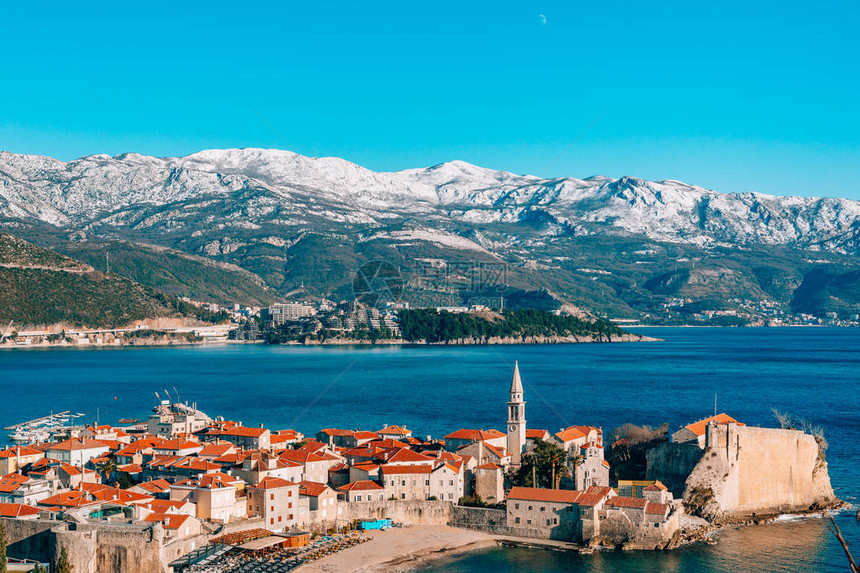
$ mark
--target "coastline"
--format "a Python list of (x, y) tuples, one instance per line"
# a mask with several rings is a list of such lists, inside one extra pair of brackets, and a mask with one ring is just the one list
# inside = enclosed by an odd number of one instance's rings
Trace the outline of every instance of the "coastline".
[[(627, 333), (618, 337), (596, 338), (590, 336), (578, 337), (526, 337), (522, 338), (510, 337), (483, 340), (471, 339), (460, 339), (442, 342), (410, 341), (399, 339), (392, 339), (373, 341), (354, 339), (331, 339), (323, 341), (293, 341), (274, 344), (270, 346), (332, 346), (336, 347), (353, 346), (369, 347), (390, 346), (475, 346), (569, 344), (644, 342), (662, 342), (662, 339), (638, 334)], [(141, 339), (124, 342), (79, 344), (64, 342), (41, 342), (33, 344), (0, 344), (0, 349), (34, 349), (57, 348), (87, 349), (98, 348), (154, 347), (173, 346), (195, 346), (228, 344), (233, 345), (244, 345), (265, 344), (263, 340), (249, 341), (222, 339), (216, 340), (191, 340), (178, 338), (148, 339)]]
[(595, 551), (670, 551), (698, 543), (716, 544), (721, 532), (731, 529), (752, 527), (794, 520), (823, 519), (850, 509), (845, 503), (826, 509), (779, 514), (727, 521), (723, 523), (687, 523), (688, 529), (674, 542), (661, 549), (596, 547), (585, 547), (571, 542), (495, 535), (475, 530), (438, 525), (417, 525), (370, 533), (371, 541), (301, 566), (296, 570), (302, 573), (401, 573), (453, 561), (468, 554), (495, 547), (520, 547), (534, 550), (588, 553)]
[(365, 573), (393, 573), (403, 571), (411, 571), (419, 567), (474, 551), (496, 546), (497, 542), (496, 538), (489, 534), (477, 531), (461, 529), (445, 525), (419, 525), (393, 528), (387, 531), (376, 531), (370, 534), (371, 540), (336, 554), (329, 555), (312, 563), (303, 565), (296, 570), (302, 573), (330, 573), (334, 572)]

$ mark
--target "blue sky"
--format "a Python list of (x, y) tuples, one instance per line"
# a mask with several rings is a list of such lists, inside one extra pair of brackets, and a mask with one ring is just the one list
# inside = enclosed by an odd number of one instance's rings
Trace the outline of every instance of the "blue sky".
[(860, 164), (860, 43), (857, 38), (860, 4), (853, 2), (641, 2), (534, 1), (530, 2), (350, 2), (206, 3), (192, 9), (179, 3), (5, 3), (0, 21), (0, 149), (70, 159), (89, 154), (137, 152), (167, 157), (215, 147), (277, 147), (305, 154), (341, 156), (376, 170), (393, 170), (459, 159), (489, 167), (548, 176), (633, 175), (651, 179), (677, 179), (719, 190), (860, 198), (857, 169)]

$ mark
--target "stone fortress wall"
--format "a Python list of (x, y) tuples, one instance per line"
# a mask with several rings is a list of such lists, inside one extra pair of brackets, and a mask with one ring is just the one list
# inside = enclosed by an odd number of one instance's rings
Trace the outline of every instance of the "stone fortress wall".
[(719, 519), (802, 511), (828, 506), (835, 501), (825, 462), (820, 458), (818, 445), (813, 436), (797, 430), (742, 426), (730, 424), (710, 424), (706, 430), (706, 443), (702, 457), (687, 479), (684, 500), (688, 507), (705, 517)]

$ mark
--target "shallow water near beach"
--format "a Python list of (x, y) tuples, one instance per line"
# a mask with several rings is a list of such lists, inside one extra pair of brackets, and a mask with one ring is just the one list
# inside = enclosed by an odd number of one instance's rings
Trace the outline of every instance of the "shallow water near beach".
[[(460, 427), (503, 428), (513, 360), (519, 360), (527, 400), (526, 415), (529, 427), (553, 430), (572, 424), (601, 425), (607, 431), (626, 422), (655, 425), (668, 421), (671, 429), (713, 413), (715, 393), (718, 408), (751, 425), (775, 425), (770, 408), (791, 412), (827, 429), (829, 471), (837, 495), (853, 503), (860, 491), (860, 329), (798, 328), (760, 329), (654, 328), (637, 331), (665, 341), (650, 343), (469, 347), (271, 347), (256, 345), (98, 349), (19, 349), (0, 351), (0, 427), (65, 410), (87, 414), (84, 419), (116, 424), (119, 418), (145, 418), (159, 395), (178, 393), (181, 401), (196, 402), (204, 412), (274, 429), (293, 428), (311, 436), (322, 427), (378, 429), (385, 424), (405, 424), (418, 435), (441, 436)], [(672, 552), (602, 552), (586, 555), (523, 549), (491, 549), (433, 567), (429, 571), (844, 571), (845, 555), (820, 518), (723, 531), (715, 545), (698, 544)], [(860, 528), (852, 513), (842, 513), (837, 520), (860, 558)]]

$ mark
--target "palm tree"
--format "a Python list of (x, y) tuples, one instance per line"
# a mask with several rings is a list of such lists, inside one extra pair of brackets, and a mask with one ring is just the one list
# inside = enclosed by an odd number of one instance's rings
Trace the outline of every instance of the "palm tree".
[(115, 458), (108, 458), (96, 464), (96, 469), (105, 477), (105, 481), (109, 483), (111, 474), (118, 468)]
[(523, 453), (521, 457), (521, 460), (524, 466), (530, 466), (531, 470), (531, 487), (537, 487), (536, 471), (538, 460), (538, 456), (534, 450), (530, 450)]
[(568, 454), (560, 448), (552, 448), (554, 449), (549, 449), (545, 452), (546, 462), (550, 465), (552, 470), (551, 479), (551, 486), (554, 490), (558, 488), (558, 482), (563, 475), (568, 474), (570, 471), (566, 464), (568, 458)]

